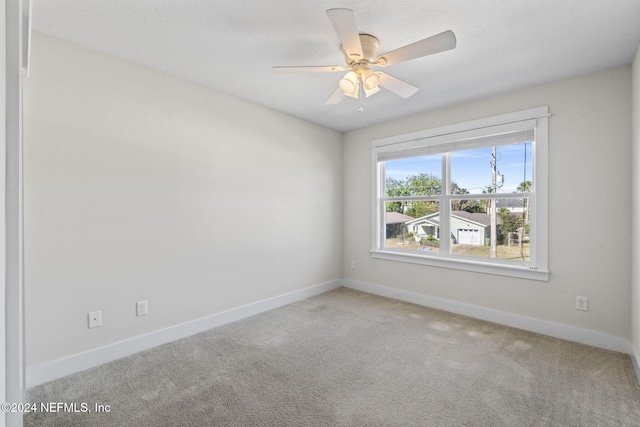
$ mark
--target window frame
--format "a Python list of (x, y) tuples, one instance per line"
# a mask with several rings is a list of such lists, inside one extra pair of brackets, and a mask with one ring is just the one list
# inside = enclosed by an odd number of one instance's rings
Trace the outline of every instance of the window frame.
[[(544, 106), (400, 135), (372, 140), (371, 145), (372, 185), (372, 247), (369, 253), (373, 258), (521, 278), (549, 281), (548, 258), (548, 116), (548, 106)], [(515, 131), (527, 128), (534, 128), (535, 138), (532, 144), (533, 175), (532, 180), (534, 192), (525, 193), (501, 193), (499, 198), (530, 196), (531, 203), (528, 209), (533, 220), (530, 226), (531, 245), (530, 262), (519, 264), (508, 263), (499, 259), (454, 256), (450, 256), (448, 239), (442, 239), (440, 254), (402, 252), (384, 247), (385, 219), (385, 160), (410, 157), (428, 153), (443, 153), (442, 172), (442, 184), (443, 194), (436, 196), (413, 196), (402, 198), (408, 200), (422, 200), (429, 198), (440, 202), (440, 218), (450, 218), (450, 199), (458, 199), (460, 195), (452, 195), (450, 190), (451, 152), (469, 148), (465, 146), (455, 149), (461, 144), (498, 133)], [(463, 197), (470, 199), (483, 199), (498, 198), (495, 194), (468, 194)], [(449, 221), (440, 230), (442, 236), (449, 236)]]

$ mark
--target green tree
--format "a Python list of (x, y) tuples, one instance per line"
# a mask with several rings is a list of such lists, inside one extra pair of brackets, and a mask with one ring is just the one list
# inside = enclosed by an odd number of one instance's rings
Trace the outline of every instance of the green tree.
[(520, 218), (516, 215), (511, 212), (506, 208), (499, 208), (497, 215), (501, 218), (502, 222), (501, 228), (502, 234), (506, 237), (508, 232), (516, 232), (518, 228), (520, 228), (522, 224)]
[[(420, 174), (410, 175), (404, 179), (386, 178), (386, 196), (391, 197), (421, 196), (430, 195), (437, 195), (442, 194), (442, 182), (440, 178), (430, 173), (418, 173)], [(395, 201), (386, 203), (386, 212), (398, 212), (416, 218), (431, 214), (439, 211), (439, 204), (435, 201)], [(452, 203), (452, 210), (466, 210), (470, 212), (479, 211), (474, 209), (478, 208), (478, 201), (474, 200), (454, 200)], [(451, 183), (451, 194), (458, 194), (462, 195), (469, 194), (468, 190), (464, 188), (460, 188), (456, 183)]]
[[(391, 178), (386, 178), (386, 193), (387, 197), (397, 197), (408, 196), (409, 194), (405, 181), (397, 179)], [(403, 213), (405, 202), (386, 202), (386, 212), (396, 212)]]
[(435, 175), (428, 173), (419, 173), (421, 174), (408, 176), (405, 183), (410, 196), (435, 195), (441, 194), (441, 180)]
[(502, 222), (500, 229), (500, 236), (499, 241), (504, 242), (508, 240), (508, 233), (512, 232), (516, 232), (522, 223), (519, 217), (511, 212), (505, 208), (501, 208), (496, 214), (501, 218)]
[(460, 210), (472, 213), (486, 213), (487, 209), (486, 204), (487, 206), (487, 200), (464, 200), (461, 201)]
[(530, 181), (527, 181), (520, 183), (518, 187), (517, 188), (517, 192), (528, 192), (531, 190), (532, 186), (532, 182)]
[[(428, 195), (435, 195), (440, 194), (441, 188), (441, 181), (437, 176), (427, 173), (422, 173), (415, 175), (411, 175), (404, 179), (386, 178), (386, 196), (391, 197), (419, 196)], [(386, 212), (400, 212), (415, 218), (429, 214), (438, 211), (437, 203), (423, 201), (413, 202), (395, 201), (386, 203)]]
[(412, 201), (408, 206), (405, 212), (405, 214), (412, 217), (417, 218), (434, 213), (439, 211), (439, 207), (437, 202), (431, 201)]
[[(525, 198), (524, 201), (524, 211), (522, 216), (523, 218), (522, 219), (525, 225), (528, 225), (529, 221), (529, 198)], [(525, 181), (521, 183), (520, 183), (518, 187), (517, 188), (517, 192), (527, 192), (531, 191), (532, 187), (532, 182), (530, 181)]]
[[(452, 200), (452, 211), (459, 211), (466, 210), (465, 208), (469, 206), (473, 202), (468, 200)], [(456, 195), (460, 195), (469, 194), (469, 190), (459, 187), (455, 182), (451, 184), (451, 194)]]
[[(456, 210), (469, 212), (472, 213), (486, 213), (487, 209), (487, 200), (465, 199), (462, 200), (454, 200), (452, 203), (452, 210), (456, 211)], [(459, 188), (455, 193), (452, 190), (452, 194), (470, 194), (468, 190), (463, 188)]]

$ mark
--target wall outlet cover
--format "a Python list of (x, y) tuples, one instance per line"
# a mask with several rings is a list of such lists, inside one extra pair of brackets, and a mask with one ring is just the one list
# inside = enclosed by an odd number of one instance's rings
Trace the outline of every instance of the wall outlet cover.
[(577, 310), (588, 311), (588, 297), (578, 296), (576, 298), (576, 308)]
[(140, 301), (136, 303), (136, 316), (138, 317), (143, 316), (148, 314), (148, 307), (147, 300), (143, 300), (145, 301)]
[(88, 327), (91, 328), (95, 328), (101, 326), (101, 311), (96, 311), (88, 313)]

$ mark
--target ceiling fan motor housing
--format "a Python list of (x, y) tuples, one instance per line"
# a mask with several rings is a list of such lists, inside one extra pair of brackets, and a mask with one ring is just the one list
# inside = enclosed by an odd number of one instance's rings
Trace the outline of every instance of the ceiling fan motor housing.
[(362, 46), (363, 58), (352, 58), (348, 56), (345, 51), (345, 58), (347, 63), (351, 64), (354, 62), (358, 62), (362, 61), (373, 62), (373, 60), (376, 56), (378, 52), (380, 47), (380, 43), (378, 39), (374, 36), (367, 34), (359, 34), (359, 38)]

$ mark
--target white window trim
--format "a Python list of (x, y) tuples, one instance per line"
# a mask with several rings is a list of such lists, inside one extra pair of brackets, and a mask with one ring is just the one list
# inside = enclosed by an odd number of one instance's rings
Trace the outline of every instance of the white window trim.
[[(371, 144), (372, 180), (372, 248), (370, 253), (373, 258), (506, 276), (545, 281), (549, 281), (548, 258), (548, 116), (548, 105), (526, 110), (410, 133), (373, 140)], [(382, 233), (379, 227), (384, 216), (383, 204), (379, 204), (379, 196), (384, 188), (384, 165), (378, 162), (380, 154), (394, 151), (418, 149), (484, 135), (488, 127), (511, 130), (535, 122), (536, 139), (535, 148), (532, 152), (533, 158), (535, 185), (535, 223), (530, 231), (536, 243), (535, 252), (532, 256), (536, 265), (509, 265), (496, 262), (490, 259), (484, 259), (428, 256), (385, 249), (381, 240)], [(441, 206), (442, 215), (448, 215), (448, 206)], [(449, 188), (448, 182), (443, 182), (443, 188)], [(443, 172), (448, 166), (443, 165)], [(449, 179), (443, 173), (444, 179)]]

